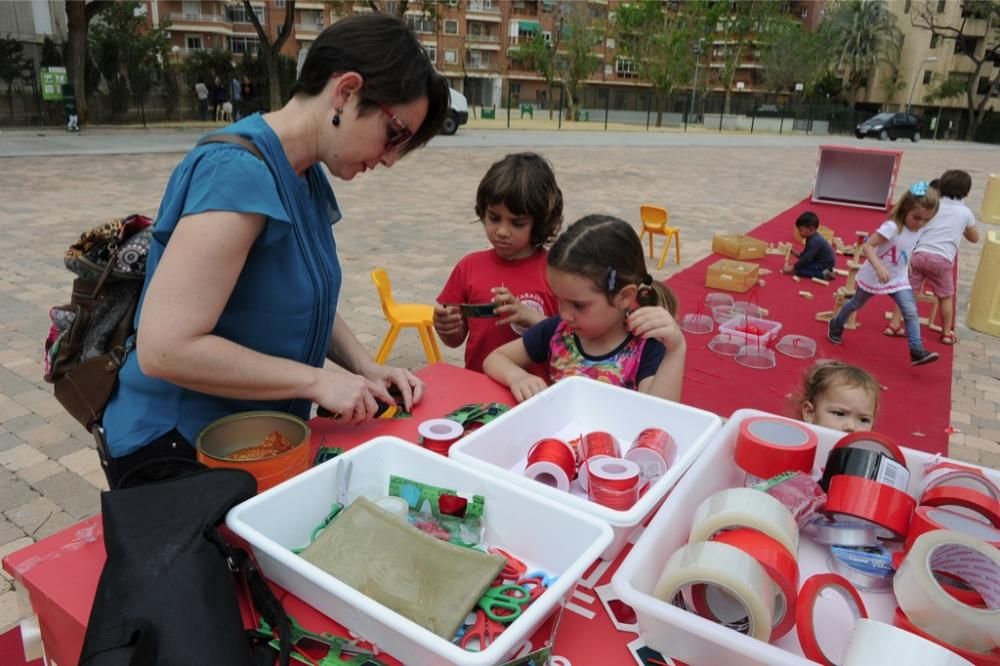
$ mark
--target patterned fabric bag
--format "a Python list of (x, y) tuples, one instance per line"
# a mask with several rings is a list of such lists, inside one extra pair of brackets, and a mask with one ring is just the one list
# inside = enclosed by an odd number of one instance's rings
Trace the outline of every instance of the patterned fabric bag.
[(65, 266), (76, 275), (69, 304), (53, 307), (50, 311), (51, 326), (45, 342), (44, 379), (54, 385), (55, 396), (71, 415), (88, 429), (100, 418), (114, 388), (118, 372), (124, 363), (133, 329), (133, 319), (145, 276), (146, 260), (151, 239), (152, 220), (142, 215), (134, 214), (96, 227), (84, 233), (79, 240), (67, 249), (64, 259)]

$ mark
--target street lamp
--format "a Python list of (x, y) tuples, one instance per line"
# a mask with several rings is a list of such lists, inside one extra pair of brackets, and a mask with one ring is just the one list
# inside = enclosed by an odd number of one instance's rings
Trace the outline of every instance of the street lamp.
[(921, 71), (926, 64), (936, 62), (939, 58), (936, 56), (928, 56), (919, 65), (914, 78), (908, 98), (905, 111), (910, 112), (912, 99), (915, 89)]

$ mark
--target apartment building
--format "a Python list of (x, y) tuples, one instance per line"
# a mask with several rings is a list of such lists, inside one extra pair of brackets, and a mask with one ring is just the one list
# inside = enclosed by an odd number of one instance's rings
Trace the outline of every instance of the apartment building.
[(44, 40), (47, 36), (58, 44), (64, 43), (67, 36), (67, 21), (63, 2), (56, 0), (39, 0), (31, 2), (0, 2), (0, 36), (20, 42), (23, 46), (23, 55), (34, 63), (36, 71), (41, 58), (41, 51)]

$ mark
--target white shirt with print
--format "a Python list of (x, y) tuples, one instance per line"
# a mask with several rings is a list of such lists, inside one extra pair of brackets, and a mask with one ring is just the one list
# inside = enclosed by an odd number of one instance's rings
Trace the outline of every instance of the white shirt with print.
[(874, 248), (877, 256), (889, 275), (889, 281), (881, 283), (872, 264), (868, 261), (862, 266), (857, 275), (857, 284), (867, 292), (878, 294), (889, 294), (911, 288), (908, 277), (908, 268), (913, 250), (923, 231), (912, 231), (904, 226), (900, 232), (895, 220), (887, 220), (875, 232), (884, 237), (887, 241)]

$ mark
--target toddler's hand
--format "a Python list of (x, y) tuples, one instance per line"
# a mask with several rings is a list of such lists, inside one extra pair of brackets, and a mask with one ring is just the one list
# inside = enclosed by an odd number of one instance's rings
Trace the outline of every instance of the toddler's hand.
[(626, 323), (627, 327), (632, 334), (643, 338), (660, 340), (670, 352), (685, 344), (683, 333), (671, 314), (665, 308), (657, 306), (647, 306), (638, 308), (629, 315)]
[(511, 391), (518, 403), (522, 402), (544, 390), (547, 386), (543, 379), (531, 374), (526, 375), (515, 380), (510, 387)]
[(492, 301), (495, 305), (495, 312), (499, 318), (496, 322), (497, 326), (505, 325), (513, 323), (525, 327), (530, 326), (532, 321), (525, 319), (531, 315), (532, 310), (526, 306), (506, 287), (492, 288), (493, 297)]
[(436, 304), (434, 308), (433, 317), (433, 324), (436, 331), (440, 337), (444, 338), (452, 336), (464, 335), (465, 331), (465, 323), (458, 307)]

